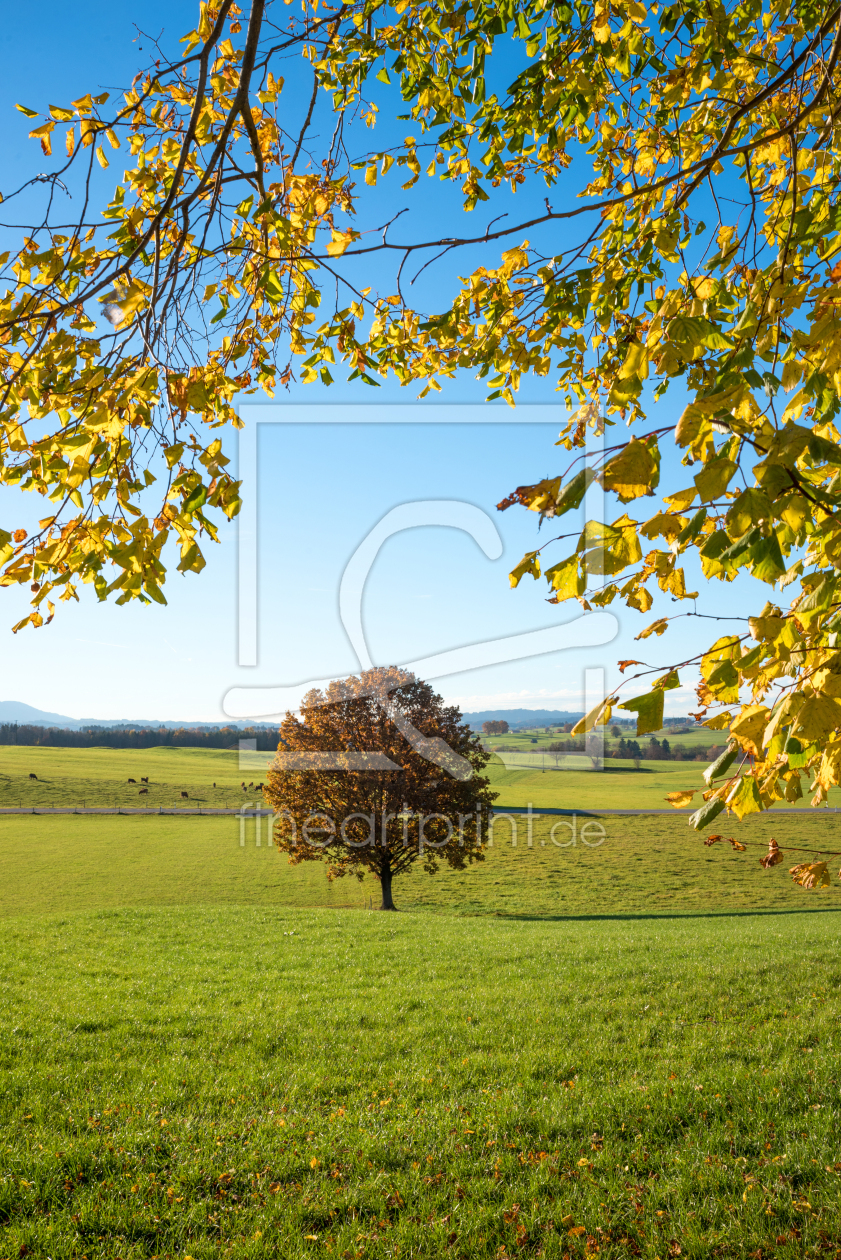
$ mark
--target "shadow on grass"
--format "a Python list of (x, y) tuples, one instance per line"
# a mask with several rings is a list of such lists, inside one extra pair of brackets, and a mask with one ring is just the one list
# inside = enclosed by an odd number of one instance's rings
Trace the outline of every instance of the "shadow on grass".
[(831, 907), (817, 908), (805, 907), (788, 909), (765, 909), (730, 911), (726, 910), (701, 912), (697, 911), (676, 912), (672, 913), (644, 912), (576, 914), (547, 914), (497, 911), (491, 912), (489, 917), (515, 921), (540, 922), (580, 922), (597, 921), (610, 922), (660, 920), (760, 917), (800, 915), (831, 915), (841, 913), (841, 907)]
[(616, 767), (605, 765), (599, 773), (616, 774), (640, 774), (645, 775), (655, 773), (652, 769), (645, 767), (635, 768), (637, 767)]

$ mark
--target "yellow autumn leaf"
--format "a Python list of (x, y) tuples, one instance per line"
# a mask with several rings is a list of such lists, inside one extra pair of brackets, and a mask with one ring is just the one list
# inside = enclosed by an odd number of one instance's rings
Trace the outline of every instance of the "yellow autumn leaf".
[(668, 627), (668, 618), (659, 618), (634, 637), (636, 641), (648, 638), (653, 634), (661, 636)]
[(763, 737), (763, 746), (767, 748), (778, 729), (782, 730), (785, 726), (789, 725), (805, 702), (805, 696), (799, 692), (794, 692), (786, 696), (773, 711)]
[(32, 130), (29, 134), (29, 138), (36, 138), (40, 140), (42, 148), (45, 154), (51, 155), (51, 133), (54, 129), (56, 125), (54, 121), (49, 121)]
[(555, 593), (553, 602), (563, 602), (569, 599), (576, 598), (583, 594), (586, 583), (584, 575), (580, 573), (578, 556), (574, 555), (546, 570), (544, 575)]
[(803, 703), (799, 708), (791, 728), (791, 733), (804, 743), (810, 743), (822, 739), (829, 733), (841, 727), (841, 703), (836, 699), (820, 696), (804, 699)]
[(663, 501), (671, 507), (674, 512), (685, 512), (693, 502), (697, 495), (697, 487), (693, 486), (684, 490), (679, 491), (671, 495), (663, 496)]
[(762, 810), (762, 804), (756, 780), (751, 776), (744, 776), (738, 780), (727, 797), (725, 802), (728, 809), (735, 813), (739, 820), (748, 815)]
[(827, 793), (831, 787), (841, 783), (841, 741), (835, 741), (824, 750), (816, 776), (816, 783)]
[(718, 714), (702, 723), (706, 727), (713, 730), (719, 730), (728, 727), (732, 719), (730, 712)]
[(646, 443), (634, 438), (621, 453), (608, 463), (604, 471), (604, 488), (615, 492), (623, 503), (651, 492), (656, 481), (657, 465)]
[(741, 493), (729, 509), (726, 516), (727, 530), (731, 538), (739, 538), (750, 530), (753, 525), (768, 519), (771, 513), (770, 501), (764, 491), (750, 487)]
[(743, 750), (758, 758), (761, 758), (762, 738), (768, 719), (769, 711), (765, 705), (754, 705), (745, 707), (740, 714), (730, 725), (730, 732), (738, 741)]
[(789, 869), (794, 882), (806, 889), (823, 889), (830, 886), (831, 880), (826, 862), (816, 862), (814, 863), (801, 863)]
[(108, 168), (109, 162), (105, 154), (103, 147), (100, 144), (96, 149), (96, 156), (100, 165), (103, 169)]
[(597, 4), (594, 18), (592, 24), (592, 31), (594, 39), (601, 44), (610, 41), (609, 8), (606, 12), (601, 6)]
[(612, 712), (612, 707), (616, 702), (616, 697), (608, 697), (597, 705), (573, 726), (571, 734), (576, 735), (587, 733), (596, 727), (607, 725), (610, 720)]
[(627, 700), (617, 707), (637, 714), (637, 723), (636, 732), (637, 736), (655, 732), (661, 729), (663, 725), (664, 701), (664, 691), (660, 688), (654, 688), (650, 693)]
[(630, 345), (624, 362), (618, 374), (620, 380), (627, 379), (633, 376), (637, 376), (641, 379), (646, 379), (648, 375), (648, 352), (646, 347), (638, 341), (632, 341)]
[(527, 553), (509, 574), (509, 580), (511, 588), (515, 588), (525, 574), (530, 573), (535, 580), (540, 577), (541, 572), (539, 554), (536, 550)]
[(587, 548), (583, 561), (586, 571), (592, 574), (614, 574), (641, 559), (642, 553), (636, 531), (636, 523), (624, 514), (610, 525), (595, 521), (588, 521), (579, 539), (578, 552), (584, 552)]
[(678, 536), (687, 523), (687, 519), (683, 516), (660, 512), (640, 526), (640, 531), (646, 538), (653, 539), (661, 535), (670, 542)]
[(697, 790), (685, 790), (683, 791), (674, 791), (666, 795), (665, 800), (676, 809), (683, 808), (689, 805), (692, 801)]
[(736, 472), (738, 466), (734, 461), (727, 458), (718, 458), (710, 461), (694, 479), (702, 502), (708, 502), (716, 500), (723, 494)]
[(338, 257), (344, 254), (352, 242), (358, 237), (358, 233), (355, 233), (351, 230), (344, 232), (333, 229), (331, 242), (327, 244), (326, 251), (330, 257)]

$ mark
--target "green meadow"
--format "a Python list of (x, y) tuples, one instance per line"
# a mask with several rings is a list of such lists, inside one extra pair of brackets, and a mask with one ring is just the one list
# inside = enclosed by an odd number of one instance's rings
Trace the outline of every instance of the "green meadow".
[(4, 1257), (193, 1257), (460, 1257), (795, 1257), (836, 1254), (841, 1243), (841, 1164), (838, 1159), (839, 918), (808, 913), (679, 918), (501, 919), (421, 914), (385, 915), (265, 907), (191, 906), (14, 918), (0, 921), (0, 1050), (2, 1137), (0, 1252)]
[[(0, 807), (36, 808), (97, 806), (172, 808), (184, 805), (234, 809), (260, 798), (253, 790), (242, 792), (241, 783), (258, 783), (264, 778), (273, 753), (247, 753), (241, 763), (238, 751), (167, 748), (136, 750), (102, 748), (82, 749), (1, 746), (0, 751)], [(608, 760), (604, 770), (557, 768), (547, 754), (544, 765), (512, 769), (494, 756), (486, 772), (499, 796), (499, 805), (593, 810), (667, 808), (666, 794), (678, 790), (703, 789), (703, 762), (642, 762), (638, 769), (631, 761)], [(841, 789), (832, 789), (829, 806), (841, 806)], [(141, 777), (149, 777), (148, 791), (141, 796)], [(798, 807), (808, 806), (808, 784), (804, 784), (806, 797)]]
[[(523, 752), (544, 751), (554, 742), (570, 741), (577, 738), (556, 728), (547, 731), (545, 727), (510, 731), (504, 735), (482, 735), (483, 742), (490, 748), (508, 748)], [(676, 735), (675, 728), (667, 727), (656, 733), (658, 739), (666, 738), (672, 747), (708, 747), (722, 744), (722, 733), (700, 726)], [(604, 745), (609, 752), (619, 743), (619, 738), (612, 736), (610, 724), (604, 731)], [(620, 728), (620, 738), (636, 739), (633, 727)], [(643, 747), (648, 743), (650, 736), (640, 737), (637, 741)]]
[[(260, 781), (273, 754), (246, 754), (247, 771), (241, 770), (238, 751), (188, 748), (114, 749), (102, 747), (90, 749), (4, 746), (0, 748), (0, 807), (29, 806), (171, 806), (183, 803), (180, 794), (184, 790), (195, 804), (237, 807), (246, 799), (239, 784)], [(149, 777), (148, 792), (140, 796), (141, 788), (148, 786), (139, 780)]]
[[(760, 817), (722, 832), (746, 843), (746, 852), (734, 852), (728, 843), (708, 847), (679, 815), (587, 818), (572, 820), (537, 815), (529, 827), (525, 816), (497, 817), (485, 859), (462, 873), (443, 868), (432, 877), (418, 868), (395, 882), (395, 900), (400, 910), (446, 914), (569, 916), (658, 914), (841, 908), (841, 883), (811, 894), (792, 884), (787, 867), (826, 847), (841, 852), (841, 819), (825, 813)], [(364, 909), (377, 903), (378, 882), (348, 877), (329, 883), (322, 862), (305, 862), (293, 867), (269, 844), (268, 818), (140, 816), (0, 816), (0, 916), (36, 915), (127, 907), (206, 905)], [(766, 872), (758, 864), (772, 835), (783, 849), (794, 845), (790, 860)]]
[[(811, 894), (793, 885), (787, 867), (827, 849), (841, 853), (841, 819), (828, 811), (717, 822), (747, 847), (707, 846), (680, 815), (497, 817), (484, 860), (464, 872), (412, 873), (395, 883), (396, 915), (379, 915), (374, 881), (327, 881), (320, 862), (291, 866), (269, 843), (268, 820), (187, 816), (4, 815), (0, 824), (0, 1260), (32, 1256), (63, 1260), (202, 1260), (222, 1256), (328, 1260), (629, 1257), (789, 1257), (841, 1255), (841, 1157), (839, 1149), (841, 883)], [(73, 783), (107, 794), (124, 778), (146, 774), (164, 790), (239, 789), (237, 754), (161, 749), (147, 751), (3, 749), (2, 772), (16, 785), (33, 769), (38, 788), (73, 796)], [(581, 806), (587, 784), (619, 806), (653, 775), (534, 772), (529, 800), (546, 779), (573, 784), (562, 803)], [(758, 864), (772, 834), (784, 850), (785, 863), (765, 872)]]

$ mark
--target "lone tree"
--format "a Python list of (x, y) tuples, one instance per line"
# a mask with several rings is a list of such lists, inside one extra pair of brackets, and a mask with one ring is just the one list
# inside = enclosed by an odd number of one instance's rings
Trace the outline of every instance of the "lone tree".
[(508, 733), (509, 729), (509, 723), (505, 720), (501, 719), (499, 720), (491, 720), (483, 722), (482, 729), (485, 734), (496, 735), (503, 735)]
[[(818, 805), (841, 783), (841, 306), (841, 10), (836, 4), (747, 0), (646, 5), (638, 0), (395, 0), (326, 5), (204, 3), (179, 55), (172, 40), (153, 41), (152, 61), (124, 92), (18, 104), (39, 156), (21, 189), (3, 187), (4, 207), (21, 192), (19, 233), (0, 263), (0, 484), (36, 491), (50, 503), (36, 531), (0, 530), (0, 584), (29, 586), (34, 608), (20, 625), (42, 626), (88, 582), (100, 599), (162, 601), (171, 544), (180, 546), (179, 571), (201, 571), (203, 542), (239, 510), (240, 494), (222, 448), (225, 425), (238, 426), (235, 398), (299, 381), (329, 384), (337, 373), (373, 387), (390, 377), (425, 394), (468, 369), (511, 404), (524, 376), (545, 377), (571, 410), (559, 442), (569, 456), (501, 500), (554, 520), (551, 540), (524, 555), (509, 580), (546, 579), (551, 603), (623, 604), (645, 616), (657, 595), (696, 608), (684, 565), (700, 563), (706, 586), (748, 575), (770, 589), (701, 654), (625, 662), (647, 680), (621, 707), (637, 716), (637, 739), (663, 726), (664, 691), (681, 685), (678, 666), (700, 674), (698, 719), (731, 736), (693, 820), (701, 828), (726, 809), (740, 817), (801, 798), (804, 779)], [(607, 491), (611, 519), (567, 526), (595, 481)], [(677, 615), (669, 606), (636, 636), (655, 645)], [(580, 732), (610, 721), (611, 704), (588, 716)], [(684, 471), (672, 461), (660, 457), (677, 445)]]
[(481, 772), (490, 758), (455, 707), (447, 707), (429, 685), (397, 667), (380, 667), (329, 685), (325, 693), (314, 689), (305, 696), (299, 717), (288, 712), (281, 726), (277, 757), (268, 774), (264, 795), (275, 811), (274, 837), (277, 847), (288, 854), (290, 864), (316, 860), (326, 863), (328, 880), (352, 874), (361, 880), (369, 872), (379, 879), (382, 891), (381, 910), (395, 910), (391, 883), (418, 861), (433, 875), (442, 861), (457, 870), (484, 859), (483, 840), (495, 796)]

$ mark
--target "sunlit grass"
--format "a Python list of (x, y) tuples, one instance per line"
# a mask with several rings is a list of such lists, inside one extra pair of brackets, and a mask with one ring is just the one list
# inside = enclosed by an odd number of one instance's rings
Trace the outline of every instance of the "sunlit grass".
[[(486, 860), (461, 873), (444, 868), (432, 877), (418, 869), (394, 882), (397, 907), (446, 913), (581, 916), (597, 914), (662, 914), (841, 906), (841, 882), (824, 891), (807, 892), (792, 883), (787, 867), (812, 856), (812, 847), (841, 850), (841, 819), (825, 812), (793, 817), (765, 815), (742, 824), (737, 833), (749, 846), (743, 854), (721, 845), (709, 849), (680, 815), (575, 820), (533, 817), (530, 844), (528, 818), (497, 818)], [(0, 916), (133, 906), (188, 905), (231, 905), (363, 908), (378, 903), (379, 886), (374, 879), (326, 881), (324, 864), (310, 861), (292, 869), (284, 856), (268, 846), (268, 819), (260, 820), (259, 841), (254, 820), (231, 817), (0, 816)], [(773, 834), (790, 860), (763, 872), (758, 861)], [(790, 845), (805, 846), (805, 853), (786, 850)]]
[[(273, 753), (248, 754), (241, 765), (238, 751), (159, 748), (145, 750), (25, 748), (0, 746), (0, 807), (74, 807), (78, 806), (192, 808), (199, 806), (238, 808), (245, 802), (260, 801), (259, 793), (242, 790), (240, 784), (263, 780)], [(666, 793), (683, 788), (703, 790), (703, 762), (643, 762), (638, 770), (631, 761), (608, 761), (604, 772), (557, 768), (547, 753), (544, 767), (509, 770), (495, 758), (486, 771), (499, 796), (497, 804), (574, 809), (667, 809)], [(831, 790), (830, 805), (841, 805), (841, 789)], [(148, 793), (140, 795), (142, 776), (149, 777)], [(29, 773), (37, 773), (37, 780), (29, 780)]]
[(0, 1254), (64, 1257), (379, 1257), (622, 1256), (798, 1256), (833, 1253), (839, 1244), (838, 1088), (839, 926), (834, 914), (572, 924), (324, 911), (196, 908), (108, 912), (0, 923), (0, 1112), (3, 1126), (0, 1194)]
[[(753, 818), (737, 830), (748, 851), (706, 846), (680, 816), (577, 818), (498, 819), (485, 861), (464, 872), (412, 873), (396, 883), (397, 916), (362, 912), (378, 895), (374, 881), (327, 881), (319, 862), (292, 868), (267, 842), (267, 823), (233, 818), (26, 816), (0, 818), (0, 1236), (0, 1260), (29, 1255), (60, 1260), (213, 1257), (502, 1259), (506, 1257), (799, 1257), (841, 1252), (841, 1157), (838, 1153), (841, 884), (812, 894), (793, 885), (786, 868), (817, 849), (841, 849), (841, 823), (825, 813)], [(175, 767), (202, 785), (236, 755), (159, 750), (158, 773)], [(133, 754), (83, 750), (62, 763), (69, 774), (93, 766), (107, 787)], [(790, 860), (766, 873), (757, 859), (773, 834)], [(580, 775), (603, 790), (612, 776)]]

